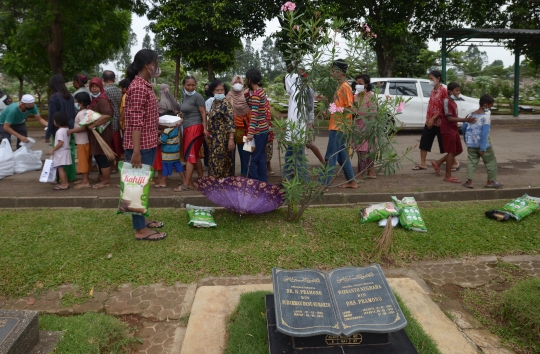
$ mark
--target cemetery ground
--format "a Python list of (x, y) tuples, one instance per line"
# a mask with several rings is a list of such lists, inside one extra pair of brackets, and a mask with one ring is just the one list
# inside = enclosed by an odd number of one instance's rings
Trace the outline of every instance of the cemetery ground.
[[(532, 121), (515, 125), (494, 125), (491, 136), (499, 163), (499, 176), (505, 187), (499, 190), (482, 189), (486, 172), (481, 163), (475, 178), (477, 189), (471, 190), (444, 182), (431, 171), (411, 171), (414, 162), (405, 159), (396, 176), (379, 176), (378, 180), (366, 180), (358, 190), (332, 189), (325, 200), (326, 206), (310, 208), (299, 223), (285, 223), (286, 209), (259, 216), (246, 216), (239, 224), (237, 215), (222, 209), (216, 210), (217, 229), (190, 229), (183, 205), (203, 203), (205, 198), (194, 190), (181, 195), (170, 192), (177, 179), (171, 179), (168, 190), (151, 189), (151, 219), (164, 221), (168, 238), (160, 243), (134, 242), (130, 217), (115, 214), (118, 192), (115, 186), (118, 175), (113, 175), (113, 187), (101, 190), (68, 190), (60, 195), (47, 184), (37, 182), (39, 171), (12, 176), (0, 181), (0, 251), (0, 309), (40, 310), (41, 328), (51, 331), (65, 330), (58, 347), (58, 353), (74, 353), (80, 342), (114, 353), (179, 353), (197, 289), (210, 286), (233, 286), (245, 284), (269, 284), (272, 266), (288, 269), (311, 268), (326, 270), (344, 266), (364, 266), (377, 261), (389, 277), (409, 277), (422, 284), (429, 295), (474, 345), (485, 353), (535, 353), (539, 351), (537, 337), (527, 337), (524, 327), (512, 326), (519, 317), (502, 315), (508, 289), (522, 281), (540, 277), (540, 212), (519, 221), (501, 223), (485, 218), (484, 211), (501, 207), (510, 199), (528, 193), (539, 198), (540, 170), (538, 143), (539, 126)], [(377, 257), (375, 244), (383, 229), (374, 224), (360, 224), (359, 209), (371, 202), (389, 201), (389, 195), (416, 196), (429, 232), (423, 233), (395, 229), (393, 244), (388, 254)], [(418, 143), (419, 131), (398, 134), (399, 150)], [(49, 150), (42, 138), (42, 130), (30, 130), (30, 136), (38, 138), (35, 149)], [(321, 131), (315, 143), (325, 152), (327, 132)], [(466, 158), (461, 158), (462, 168), (455, 176), (463, 180), (466, 172)], [(525, 296), (538, 290), (533, 285), (518, 293)], [(279, 175), (278, 156), (274, 150), (273, 169)], [(540, 305), (528, 305), (530, 316), (538, 313)], [(408, 156), (418, 163), (418, 149)], [(308, 151), (310, 164), (315, 165), (315, 157)], [(270, 182), (278, 182), (280, 177), (270, 176)], [(427, 157), (439, 158), (438, 152)]]

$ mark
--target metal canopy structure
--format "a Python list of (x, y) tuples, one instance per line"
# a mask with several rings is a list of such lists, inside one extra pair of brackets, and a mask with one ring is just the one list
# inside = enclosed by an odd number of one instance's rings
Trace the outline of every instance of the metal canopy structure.
[[(513, 116), (517, 117), (519, 113), (519, 92), (520, 62), (521, 49), (525, 44), (540, 43), (540, 30), (530, 29), (489, 29), (481, 28), (477, 29), (471, 28), (456, 28), (440, 32), (436, 37), (442, 39), (442, 46), (441, 50), (442, 56), (442, 74), (443, 80), (446, 80), (446, 61), (448, 52), (465, 43), (488, 43), (488, 46), (500, 46), (502, 41), (511, 42), (513, 45), (515, 58), (514, 73), (514, 99)], [(480, 41), (481, 38), (488, 41)]]

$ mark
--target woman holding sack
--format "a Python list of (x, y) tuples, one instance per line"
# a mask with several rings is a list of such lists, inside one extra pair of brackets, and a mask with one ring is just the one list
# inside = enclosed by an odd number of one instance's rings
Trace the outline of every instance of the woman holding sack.
[[(110, 186), (111, 163), (104, 150), (111, 149), (113, 141), (113, 129), (110, 123), (113, 112), (112, 104), (105, 92), (101, 79), (96, 77), (90, 80), (90, 89), (92, 101), (88, 107), (88, 109), (101, 114), (101, 117), (93, 123), (87, 126), (87, 129), (95, 131), (88, 134), (90, 147), (90, 153), (94, 158), (100, 170), (100, 177), (98, 183), (91, 187), (97, 189), (106, 188)], [(101, 143), (96, 136), (96, 132), (102, 138)], [(99, 126), (104, 129), (100, 132), (95, 128)]]
[[(148, 49), (142, 49), (135, 55), (134, 60), (128, 67), (126, 75), (128, 79), (132, 80), (126, 93), (125, 108), (125, 130), (124, 139), (125, 161), (130, 162), (133, 168), (141, 168), (143, 164), (152, 166), (156, 155), (158, 140), (158, 126), (159, 120), (158, 101), (149, 78), (158, 78), (162, 70), (158, 67), (158, 56), (155, 51)], [(168, 234), (152, 230), (149, 228), (161, 228), (164, 223), (156, 221), (147, 221), (143, 215), (132, 215), (132, 222), (136, 240), (143, 241), (159, 241), (165, 239)]]
[(244, 83), (241, 76), (239, 74), (232, 79), (232, 90), (227, 94), (226, 98), (233, 107), (234, 121), (236, 129), (235, 130), (235, 141), (240, 159), (241, 165), (241, 175), (245, 177), (247, 176), (247, 161), (244, 157), (243, 144), (243, 138), (246, 134), (247, 127), (249, 126), (249, 107), (244, 96)]

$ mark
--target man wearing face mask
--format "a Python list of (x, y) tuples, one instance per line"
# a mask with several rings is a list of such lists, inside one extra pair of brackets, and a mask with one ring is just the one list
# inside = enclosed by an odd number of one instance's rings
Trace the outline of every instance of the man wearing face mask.
[(109, 70), (103, 71), (102, 78), (103, 82), (105, 91), (111, 102), (113, 110), (113, 117), (112, 121), (113, 133), (113, 139), (112, 148), (117, 156), (112, 169), (111, 173), (116, 173), (117, 171), (118, 162), (121, 158), (124, 152), (122, 145), (119, 120), (120, 114), (120, 106), (122, 98), (122, 90), (115, 85), (115, 73)]
[(47, 126), (48, 122), (41, 117), (37, 107), (34, 103), (35, 101), (33, 96), (25, 93), (18, 104), (10, 104), (4, 109), (0, 115), (0, 140), (7, 139), (11, 142), (11, 136), (14, 135), (17, 139), (16, 148), (18, 148), (21, 142), (28, 142), (27, 133), (27, 127), (25, 123), (26, 118), (32, 113), (43, 126)]

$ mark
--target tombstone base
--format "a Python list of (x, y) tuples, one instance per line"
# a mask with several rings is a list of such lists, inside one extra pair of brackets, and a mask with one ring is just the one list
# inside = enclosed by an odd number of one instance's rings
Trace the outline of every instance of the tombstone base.
[(34, 311), (0, 310), (0, 354), (29, 354), (39, 341), (39, 328), (38, 313)]
[(266, 312), (269, 348), (269, 354), (417, 354), (417, 352), (404, 330), (388, 333), (361, 333), (345, 338), (322, 335), (307, 337), (292, 337), (282, 333), (277, 330), (276, 323), (274, 295), (266, 295)]

